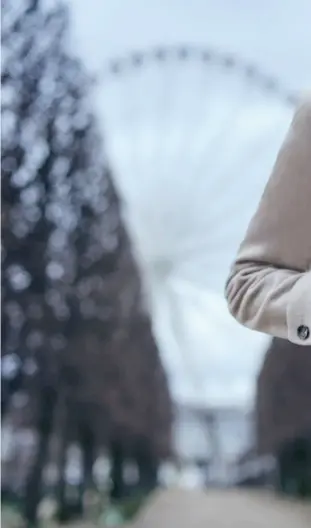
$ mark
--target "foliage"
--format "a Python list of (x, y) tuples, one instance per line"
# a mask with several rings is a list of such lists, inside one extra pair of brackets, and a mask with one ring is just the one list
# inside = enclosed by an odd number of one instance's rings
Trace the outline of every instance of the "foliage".
[[(43, 491), (44, 469), (51, 458), (58, 470), (59, 478), (57, 494), (60, 519), (65, 520), (69, 515), (66, 503), (66, 465), (69, 447), (74, 443), (79, 445), (82, 455), (83, 476), (77, 508), (82, 512), (84, 491), (94, 486), (92, 470), (99, 450), (103, 448), (111, 455), (114, 471), (115, 492), (120, 498), (125, 492), (121, 470), (126, 456), (137, 460), (145, 487), (155, 485), (158, 460), (169, 453), (171, 405), (166, 378), (152, 333), (150, 321), (141, 304), (141, 283), (126, 227), (123, 223), (120, 204), (106, 160), (91, 103), (92, 83), (80, 62), (69, 53), (67, 44), (68, 12), (57, 0), (49, 10), (43, 0), (24, 0), (14, 3), (4, 0), (2, 4), (2, 186), (2, 418), (17, 428), (30, 428), (36, 439), (35, 448), (27, 460), (26, 481), (13, 486), (24, 499), (24, 513), (29, 525), (35, 524)], [(56, 453), (51, 457), (51, 443)]]

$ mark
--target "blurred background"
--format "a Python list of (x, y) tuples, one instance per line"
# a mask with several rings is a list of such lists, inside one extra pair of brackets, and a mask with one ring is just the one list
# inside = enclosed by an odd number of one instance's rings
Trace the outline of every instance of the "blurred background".
[(154, 488), (177, 486), (187, 488), (250, 486), (274, 488), (286, 494), (306, 496), (311, 494), (311, 354), (287, 342), (242, 329), (229, 315), (223, 293), (231, 262), (259, 200), (299, 98), (311, 83), (311, 53), (307, 46), (311, 8), (308, 0), (260, 0), (179, 1), (73, 0), (2, 0), (2, 305), (1, 330), (2, 504), (8, 518), (21, 515), (30, 527), (44, 517), (65, 521), (87, 516), (113, 526), (132, 516)]

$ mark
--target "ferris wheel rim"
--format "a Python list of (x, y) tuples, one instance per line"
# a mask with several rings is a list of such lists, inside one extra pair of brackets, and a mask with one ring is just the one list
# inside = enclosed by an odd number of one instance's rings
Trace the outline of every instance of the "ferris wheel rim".
[(159, 45), (141, 49), (134, 49), (124, 54), (109, 59), (105, 62), (99, 78), (101, 82), (121, 76), (139, 69), (148, 64), (153, 63), (159, 66), (171, 60), (176, 62), (185, 63), (192, 59), (196, 60), (208, 67), (213, 64), (222, 67), (224, 71), (238, 71), (250, 81), (254, 82), (261, 88), (269, 93), (275, 93), (282, 99), (284, 103), (290, 106), (295, 106), (299, 100), (299, 96), (298, 92), (287, 89), (279, 78), (266, 72), (259, 66), (254, 61), (250, 61), (236, 54), (205, 46), (186, 44), (174, 44), (176, 45), (164, 46)]
[[(236, 56), (204, 46), (197, 46), (181, 44), (180, 45), (164, 46), (153, 46), (141, 49), (140, 51), (131, 50), (122, 55), (117, 58), (107, 60), (105, 68), (106, 74), (103, 79), (108, 85), (108, 92), (114, 87), (114, 83), (129, 91), (121, 94), (117, 91), (118, 96), (121, 102), (120, 109), (126, 102), (132, 108), (132, 102), (142, 90), (141, 85), (141, 75), (144, 77), (145, 72), (144, 67), (146, 67), (147, 73), (151, 66), (153, 72), (160, 76), (161, 82), (163, 77), (162, 72), (167, 73), (167, 65), (173, 64), (173, 73), (175, 73), (174, 66), (182, 71), (185, 63), (199, 65), (203, 72), (208, 74), (213, 73), (213, 68), (216, 64), (217, 71), (222, 77), (227, 74), (226, 69), (230, 69), (229, 74), (233, 79), (241, 80), (244, 85), (255, 89), (256, 93), (259, 90), (261, 96), (267, 99), (272, 95), (273, 103), (278, 102), (284, 109), (292, 111), (292, 106), (297, 99), (297, 96), (284, 89), (281, 82), (262, 72), (259, 67)], [(119, 117), (113, 124), (112, 131), (109, 129), (111, 118), (104, 130), (104, 136), (109, 146), (107, 150), (111, 164), (115, 163), (116, 152), (115, 146), (119, 140), (118, 147), (123, 146), (125, 138), (121, 136), (121, 144), (118, 134), (121, 125), (126, 121), (126, 125), (133, 122), (133, 118), (132, 114), (128, 115), (125, 113), (119, 121)], [(131, 155), (126, 151), (123, 158), (124, 163), (137, 162), (137, 148), (132, 148), (135, 140), (137, 144), (136, 128), (131, 134), (127, 126), (126, 131), (126, 144)], [(152, 250), (150, 256), (147, 252), (148, 260), (154, 261), (156, 255), (157, 261), (158, 257)], [(235, 104), (232, 113), (235, 120), (235, 114), (239, 112), (240, 105)], [(124, 170), (124, 166), (117, 165), (116, 172), (119, 176)], [(130, 222), (137, 224), (138, 220), (136, 210), (134, 219), (133, 214)], [(166, 245), (163, 250), (166, 254), (168, 244), (171, 248), (170, 240), (165, 240)], [(199, 167), (195, 167), (197, 173), (203, 163), (202, 162), (195, 162)], [(140, 244), (141, 232), (137, 233), (137, 243)], [(123, 195), (123, 204), (128, 201), (128, 197)], [(122, 180), (119, 184), (120, 189), (124, 183)], [(109, 113), (112, 107), (108, 103)], [(163, 72), (160, 65), (165, 65)], [(187, 194), (183, 192), (183, 196), (187, 198)], [(151, 97), (147, 96), (148, 101), (151, 101)], [(160, 85), (161, 90), (160, 95), (164, 91)], [(219, 130), (216, 135), (216, 140), (219, 135)], [(160, 124), (156, 118), (156, 125)], [(204, 132), (204, 141), (206, 141), (206, 136)], [(148, 102), (149, 106), (155, 104)], [(160, 255), (160, 261), (164, 260)], [(135, 229), (134, 224), (131, 229)], [(154, 228), (153, 223), (150, 227)], [(171, 214), (171, 205), (169, 209)], [(139, 84), (135, 84), (137, 80)], [(131, 138), (129, 143), (128, 138)], [(113, 146), (111, 150), (111, 143)]]

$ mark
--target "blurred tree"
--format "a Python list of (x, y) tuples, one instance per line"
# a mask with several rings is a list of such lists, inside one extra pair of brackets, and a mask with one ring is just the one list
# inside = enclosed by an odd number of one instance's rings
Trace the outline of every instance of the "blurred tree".
[(127, 459), (134, 459), (137, 464), (139, 480), (137, 485), (141, 490), (148, 491), (157, 485), (157, 473), (159, 462), (171, 455), (171, 426), (173, 415), (172, 403), (170, 397), (167, 378), (160, 359), (158, 349), (152, 333), (151, 325), (147, 310), (147, 304), (143, 294), (136, 264), (130, 249), (128, 236), (124, 233), (119, 255), (118, 272), (115, 278), (123, 294), (116, 296), (119, 306), (116, 312), (120, 320), (117, 331), (112, 335), (111, 344), (107, 351), (112, 357), (108, 364), (114, 364), (117, 384), (106, 382), (108, 389), (106, 394), (111, 394), (108, 404), (113, 420), (111, 449), (112, 453), (112, 473), (114, 474), (112, 496), (123, 496), (125, 483), (121, 479), (123, 465)]
[(278, 485), (282, 491), (290, 491), (291, 493), (303, 495), (307, 494), (311, 495), (311, 416), (309, 403), (311, 399), (311, 347), (307, 348), (295, 345), (287, 341), (274, 338), (266, 354), (257, 382), (256, 416), (258, 449), (260, 454), (272, 454), (276, 456), (278, 468)]
[(2, 40), (4, 59), (2, 74), (3, 95), (2, 108), (3, 143), (2, 148), (2, 233), (3, 263), (2, 286), (3, 310), (2, 326), (6, 329), (3, 345), (4, 355), (18, 350), (19, 368), (9, 383), (4, 383), (4, 416), (9, 404), (10, 394), (22, 387), (21, 371), (32, 360), (36, 372), (31, 381), (31, 391), (35, 396), (34, 418), (39, 432), (39, 444), (26, 490), (26, 515), (30, 522), (34, 521), (41, 488), (41, 477), (48, 450), (48, 441), (53, 428), (53, 416), (60, 386), (71, 382), (66, 378), (72, 374), (64, 364), (64, 351), (75, 328), (87, 318), (102, 317), (89, 292), (85, 301), (79, 294), (89, 277), (93, 279), (92, 290), (98, 289), (91, 272), (93, 264), (105, 253), (105, 272), (113, 260), (116, 249), (115, 231), (119, 226), (112, 223), (116, 213), (110, 214), (108, 223), (105, 212), (116, 205), (110, 202), (108, 195), (110, 180), (100, 155), (100, 142), (93, 118), (88, 106), (89, 81), (79, 63), (66, 53), (64, 40), (68, 21), (66, 9), (58, 2), (52, 11), (47, 11), (39, 1), (29, 0), (18, 5), (3, 1), (3, 29)]
[[(84, 477), (81, 487), (81, 498), (86, 485), (92, 480), (92, 469), (98, 445), (109, 446), (113, 454), (114, 468), (128, 456), (140, 461), (142, 485), (150, 488), (156, 484), (156, 470), (160, 459), (169, 453), (171, 414), (171, 404), (166, 378), (152, 333), (148, 314), (142, 309), (140, 277), (131, 251), (131, 244), (122, 222), (119, 201), (101, 153), (102, 145), (89, 104), (90, 82), (79, 62), (71, 57), (66, 50), (67, 10), (57, 1), (50, 11), (38, 0), (26, 0), (13, 4), (6, 0), (2, 4), (2, 46), (3, 58), (2, 81), (2, 321), (2, 407), (4, 418), (12, 403), (12, 395), (23, 390), (29, 398), (27, 417), (38, 434), (38, 444), (32, 461), (25, 492), (25, 513), (29, 524), (34, 524), (42, 490), (42, 475), (49, 451), (51, 433), (57, 434), (60, 447), (59, 463), (61, 472), (58, 494), (65, 518), (65, 469), (68, 447), (72, 441), (79, 441), (83, 454)], [(123, 477), (119, 471), (120, 480), (114, 487), (124, 488)]]

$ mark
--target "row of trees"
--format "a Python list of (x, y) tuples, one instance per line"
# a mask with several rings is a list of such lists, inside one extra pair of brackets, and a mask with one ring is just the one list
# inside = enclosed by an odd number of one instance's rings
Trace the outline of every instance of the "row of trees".
[(302, 347), (280, 339), (274, 338), (266, 354), (257, 382), (257, 393), (256, 412), (258, 449), (260, 454), (273, 454), (277, 462), (277, 486), (280, 491), (291, 495), (311, 497), (311, 414), (310, 410), (311, 392), (311, 347)]
[[(85, 486), (92, 485), (92, 468), (99, 449), (104, 447), (112, 459), (112, 496), (119, 497), (125, 493), (122, 468), (126, 458), (136, 459), (139, 470), (141, 486), (148, 490), (155, 485), (159, 461), (169, 455), (172, 409), (167, 380), (152, 333), (149, 317), (142, 303), (142, 288), (130, 241), (121, 217), (121, 206), (105, 157), (90, 103), (91, 82), (79, 62), (68, 53), (66, 43), (68, 16), (65, 7), (57, 2), (51, 11), (39, 0), (27, 0), (17, 3), (2, 0), (2, 7), (2, 282), (2, 419), (18, 422), (20, 427), (29, 427), (37, 433), (37, 440), (23, 491), (25, 515), (31, 525), (35, 522), (42, 493), (43, 472), (49, 456), (51, 439), (56, 439), (59, 471), (58, 497), (61, 517), (66, 517), (66, 488), (65, 469), (68, 447), (74, 442), (79, 443), (83, 454), (84, 478), (81, 495)], [(16, 411), (14, 404), (16, 394), (25, 396), (22, 411)]]

